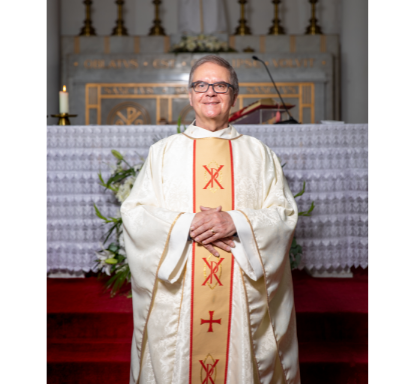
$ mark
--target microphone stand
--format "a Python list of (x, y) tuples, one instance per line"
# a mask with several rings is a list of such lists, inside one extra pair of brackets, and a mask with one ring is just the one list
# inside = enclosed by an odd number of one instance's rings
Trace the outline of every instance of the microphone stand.
[(290, 113), (285, 103), (284, 102), (278, 89), (267, 66), (264, 61), (263, 61), (256, 56), (252, 56), (253, 59), (262, 63), (266, 69), (273, 84), (277, 93), (278, 93), (280, 99), (286, 111), (290, 117), (288, 120), (284, 121), (277, 122), (274, 124), (299, 124), (299, 122), (293, 118), (293, 117)]

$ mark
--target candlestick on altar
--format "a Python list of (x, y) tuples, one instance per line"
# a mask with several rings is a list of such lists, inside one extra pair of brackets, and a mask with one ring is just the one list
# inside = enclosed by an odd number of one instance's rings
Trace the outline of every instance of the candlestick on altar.
[(86, 17), (84, 21), (84, 25), (81, 29), (80, 36), (95, 36), (96, 34), (94, 27), (92, 26), (91, 13), (91, 7), (92, 1), (90, 0), (86, 0), (82, 2), (85, 4), (85, 9)]
[(118, 7), (118, 18), (116, 22), (116, 25), (113, 30), (112, 33), (113, 36), (126, 36), (128, 35), (126, 27), (124, 25), (123, 14), (123, 10), (124, 0), (116, 0), (116, 3)]
[(285, 34), (285, 30), (284, 29), (280, 24), (279, 14), (279, 10), (278, 6), (281, 1), (282, 0), (273, 0), (274, 8), (274, 15), (273, 24), (270, 28), (269, 31), (269, 35), (280, 35)]
[(55, 117), (59, 118), (58, 123), (58, 125), (71, 125), (69, 119), (69, 117), (74, 117), (78, 116), (76, 115), (69, 114), (69, 96), (65, 85), (64, 84), (63, 89), (63, 90), (59, 92), (59, 114), (51, 115), (51, 117)]
[(63, 125), (63, 126), (67, 125), (71, 125), (69, 119), (71, 117), (76, 117), (79, 115), (75, 115), (67, 113), (61, 113), (59, 114), (51, 115), (51, 117), (55, 117), (59, 119), (57, 125)]
[(239, 3), (241, 7), (241, 17), (239, 21), (239, 26), (236, 28), (235, 35), (251, 35), (251, 31), (249, 27), (248, 25), (247, 27), (247, 21), (245, 17), (245, 5), (247, 2), (247, 0), (238, 0)]
[(153, 25), (150, 30), (149, 35), (150, 36), (164, 36), (166, 35), (164, 29), (161, 24), (161, 20), (159, 16), (159, 7), (161, 3), (161, 0), (153, 0), (153, 4), (155, 5), (155, 18), (153, 21)]
[(321, 28), (318, 24), (318, 21), (316, 17), (316, 4), (319, 0), (308, 0), (311, 4), (311, 15), (310, 24), (307, 28), (305, 34), (312, 35), (324, 34), (323, 33)]

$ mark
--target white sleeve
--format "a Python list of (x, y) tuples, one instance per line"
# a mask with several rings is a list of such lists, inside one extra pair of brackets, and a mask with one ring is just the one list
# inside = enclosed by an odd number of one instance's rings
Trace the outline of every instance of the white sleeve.
[(172, 283), (175, 283), (181, 275), (189, 253), (186, 248), (192, 244), (188, 241), (188, 237), (191, 223), (196, 213), (183, 213), (176, 222), (173, 228), (170, 236), (167, 255), (162, 264), (159, 271), (158, 276), (161, 280)]
[(243, 271), (253, 280), (256, 281), (264, 275), (264, 269), (259, 256), (251, 227), (244, 215), (238, 211), (226, 211), (232, 218), (236, 228), (239, 240), (234, 239), (235, 247), (231, 249), (233, 255)]

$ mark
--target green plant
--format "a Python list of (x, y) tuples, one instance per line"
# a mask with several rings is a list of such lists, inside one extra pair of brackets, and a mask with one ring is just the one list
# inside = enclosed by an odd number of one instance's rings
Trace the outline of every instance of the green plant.
[[(93, 268), (94, 271), (102, 271), (106, 276), (110, 276), (105, 283), (106, 289), (111, 289), (111, 296), (113, 296), (122, 289), (124, 285), (130, 281), (131, 275), (125, 251), (122, 230), (122, 217), (105, 217), (100, 211), (98, 207), (94, 204), (95, 214), (107, 225), (111, 224), (104, 236), (102, 244), (102, 249), (96, 253), (98, 257)], [(106, 190), (112, 191), (121, 204), (129, 195), (138, 174), (143, 164), (131, 166), (125, 159), (122, 154), (115, 150), (111, 150), (112, 154), (117, 160), (117, 165), (106, 182), (104, 180), (100, 171), (98, 175), (100, 183)], [(111, 243), (107, 243), (110, 239), (114, 239)]]
[[(298, 267), (300, 263), (303, 252), (302, 246), (297, 243), (295, 237), (293, 237), (293, 238), (289, 254), (291, 269), (293, 269), (298, 268)], [(303, 216), (310, 217), (312, 212), (314, 209), (315, 205), (313, 200), (308, 211), (303, 211), (298, 213), (298, 216)], [(306, 182), (303, 182), (303, 187), (301, 191), (294, 196), (294, 199), (303, 195), (305, 191)]]

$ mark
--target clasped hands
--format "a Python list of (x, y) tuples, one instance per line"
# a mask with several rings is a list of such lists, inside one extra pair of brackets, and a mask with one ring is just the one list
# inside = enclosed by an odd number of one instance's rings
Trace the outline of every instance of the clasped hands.
[(192, 222), (190, 229), (190, 236), (193, 240), (202, 245), (212, 254), (219, 258), (219, 254), (215, 247), (222, 249), (229, 252), (235, 246), (232, 235), (236, 232), (236, 228), (232, 219), (228, 213), (222, 211), (222, 207), (212, 208), (200, 206), (201, 212), (196, 213)]

